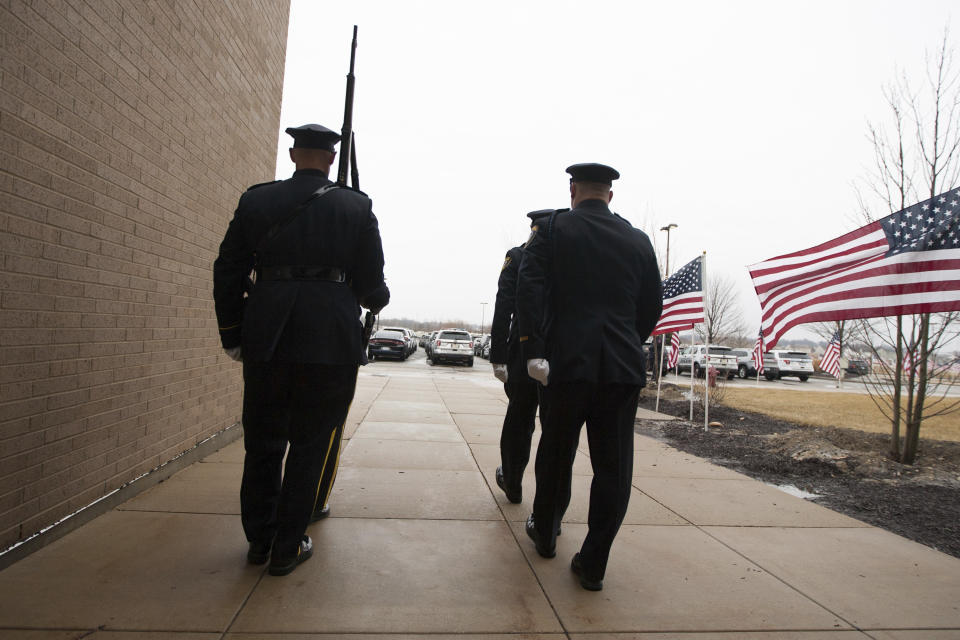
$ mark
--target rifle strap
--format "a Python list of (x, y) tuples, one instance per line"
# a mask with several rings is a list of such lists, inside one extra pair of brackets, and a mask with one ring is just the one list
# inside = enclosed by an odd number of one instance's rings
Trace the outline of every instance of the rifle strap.
[(312, 202), (333, 190), (339, 188), (339, 184), (331, 183), (318, 189), (296, 207), (292, 212), (272, 226), (270, 228), (258, 244), (255, 250), (255, 254), (259, 256), (263, 248), (302, 213)]

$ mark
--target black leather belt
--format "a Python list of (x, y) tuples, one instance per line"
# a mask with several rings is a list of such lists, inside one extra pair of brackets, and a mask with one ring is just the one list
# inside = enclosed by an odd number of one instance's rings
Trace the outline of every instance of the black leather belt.
[(307, 265), (281, 265), (277, 266), (264, 266), (259, 269), (258, 278), (264, 280), (285, 281), (314, 281), (345, 282), (346, 278), (343, 270), (338, 268)]

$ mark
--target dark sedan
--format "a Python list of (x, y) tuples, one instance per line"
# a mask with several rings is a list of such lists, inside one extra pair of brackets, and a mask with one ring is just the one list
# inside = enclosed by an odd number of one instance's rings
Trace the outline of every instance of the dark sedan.
[(867, 375), (870, 371), (870, 365), (866, 360), (860, 359), (850, 359), (846, 368), (847, 375)]
[(407, 345), (402, 332), (393, 330), (380, 330), (370, 339), (368, 349), (368, 359), (372, 361), (378, 358), (392, 358), (400, 360), (405, 360), (408, 355)]

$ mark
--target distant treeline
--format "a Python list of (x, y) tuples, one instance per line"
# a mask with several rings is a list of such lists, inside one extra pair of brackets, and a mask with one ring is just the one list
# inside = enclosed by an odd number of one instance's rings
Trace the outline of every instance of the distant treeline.
[[(408, 328), (416, 332), (425, 332), (448, 328), (460, 328), (473, 332), (480, 333), (480, 328), (478, 324), (474, 323), (468, 323), (461, 319), (453, 320), (415, 320), (407, 318), (387, 318), (379, 317), (377, 326), (382, 327), (388, 326)], [(489, 332), (490, 328), (489, 323), (484, 327), (484, 331)]]

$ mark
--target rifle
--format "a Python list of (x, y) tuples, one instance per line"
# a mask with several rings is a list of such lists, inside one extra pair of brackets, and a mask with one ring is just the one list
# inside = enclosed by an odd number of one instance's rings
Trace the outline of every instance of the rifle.
[[(357, 26), (354, 24), (349, 70), (347, 78), (343, 126), (341, 133), (341, 139), (340, 160), (338, 172), (337, 184), (342, 187), (346, 185), (351, 158), (355, 161), (355, 155), (352, 150), (353, 144), (352, 114), (353, 110), (355, 78), (354, 74), (355, 56), (357, 44)], [(358, 184), (353, 184), (354, 188), (358, 188)]]
[[(348, 171), (351, 174), (352, 188), (359, 190), (359, 178), (357, 166), (355, 139), (352, 122), (355, 81), (354, 71), (357, 42), (357, 26), (354, 25), (352, 38), (349, 70), (347, 77), (343, 125), (341, 135), (340, 161), (338, 171), (337, 184), (342, 187), (346, 187)], [(376, 320), (376, 315), (370, 311), (365, 312), (362, 336), (362, 350), (365, 355)]]

